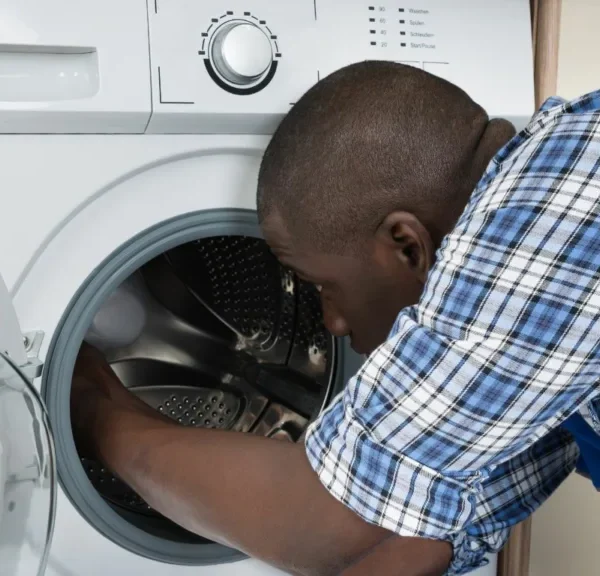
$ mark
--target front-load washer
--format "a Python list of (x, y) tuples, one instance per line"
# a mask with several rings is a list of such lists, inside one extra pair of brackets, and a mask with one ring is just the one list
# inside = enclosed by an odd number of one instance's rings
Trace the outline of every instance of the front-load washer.
[[(264, 576), (278, 571), (193, 535), (164, 519), (106, 469), (75, 449), (69, 414), (70, 379), (77, 352), (84, 338), (101, 347), (126, 385), (150, 405), (188, 426), (222, 427), (298, 442), (308, 424), (342, 387), (361, 363), (344, 342), (335, 340), (323, 328), (317, 293), (276, 263), (261, 238), (254, 211), (257, 170), (270, 133), (302, 93), (321, 78), (344, 65), (367, 59), (387, 59), (420, 67), (460, 85), (493, 115), (508, 118), (520, 129), (534, 112), (529, 1), (482, 3), (475, 0), (415, 0), (411, 3), (326, 0), (195, 2), (191, 0), (79, 1), (4, 0), (0, 8), (0, 142), (2, 206), (0, 210), (0, 471), (0, 549), (2, 575), (31, 576), (43, 565), (47, 576), (93, 576), (137, 574), (148, 576)], [(495, 556), (479, 576), (495, 575)], [(206, 470), (216, 480), (228, 471)]]

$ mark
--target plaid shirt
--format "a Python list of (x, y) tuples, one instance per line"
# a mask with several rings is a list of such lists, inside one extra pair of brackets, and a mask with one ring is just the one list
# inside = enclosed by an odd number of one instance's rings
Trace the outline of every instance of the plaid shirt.
[(448, 574), (463, 574), (485, 563), (485, 554), (500, 550), (511, 527), (531, 514), (573, 470), (580, 452), (571, 435), (559, 425), (577, 410), (600, 433), (598, 406), (600, 358), (600, 90), (570, 102), (550, 98), (525, 129), (500, 150), (483, 175), (453, 231), (443, 241), (419, 304), (401, 311), (387, 341), (372, 354), (344, 391), (310, 428), (306, 440), (309, 461), (330, 493), (367, 521), (403, 535), (448, 540), (454, 545), (454, 558)]

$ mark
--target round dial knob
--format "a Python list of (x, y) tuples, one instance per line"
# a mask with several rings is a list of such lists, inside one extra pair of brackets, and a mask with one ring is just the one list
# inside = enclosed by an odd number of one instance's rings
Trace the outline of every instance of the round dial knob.
[(262, 30), (250, 22), (240, 21), (236, 21), (225, 24), (216, 31), (211, 53), (214, 68), (229, 82), (240, 85), (250, 85), (260, 78), (270, 67), (273, 59), (273, 54), (270, 40)]

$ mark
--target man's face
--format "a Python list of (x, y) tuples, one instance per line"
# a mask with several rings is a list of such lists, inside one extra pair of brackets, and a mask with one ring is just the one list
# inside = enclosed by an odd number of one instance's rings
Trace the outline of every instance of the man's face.
[(423, 289), (423, 282), (403, 258), (398, 258), (397, 249), (387, 243), (379, 242), (374, 236), (360, 255), (339, 255), (325, 254), (311, 249), (306, 242), (298, 242), (288, 234), (282, 222), (276, 218), (268, 218), (263, 225), (265, 239), (282, 265), (292, 270), (302, 279), (315, 285), (320, 292), (325, 326), (335, 337), (349, 336), (353, 349), (360, 354), (368, 354), (385, 341), (400, 310), (418, 302)]

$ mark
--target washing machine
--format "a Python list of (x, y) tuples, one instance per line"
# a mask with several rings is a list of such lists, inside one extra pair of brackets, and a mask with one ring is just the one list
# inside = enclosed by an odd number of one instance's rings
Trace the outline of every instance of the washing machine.
[[(188, 532), (158, 514), (100, 464), (77, 452), (69, 417), (70, 380), (77, 352), (85, 337), (102, 348), (124, 383), (147, 403), (186, 425), (229, 429), (299, 441), (307, 425), (342, 388), (361, 363), (344, 341), (332, 338), (323, 327), (317, 293), (277, 263), (262, 240), (254, 211), (257, 174), (262, 153), (279, 121), (309, 87), (338, 68), (355, 61), (382, 58), (420, 67), (460, 85), (492, 115), (507, 118), (521, 129), (534, 110), (529, 1), (431, 0), (290, 0), (286, 2), (187, 0), (3, 0), (0, 6), (0, 272), (0, 571), (6, 576), (93, 576), (141, 574), (148, 576), (267, 576), (277, 571)], [(495, 575), (495, 557), (478, 575)], [(217, 480), (226, 470), (205, 470)]]

